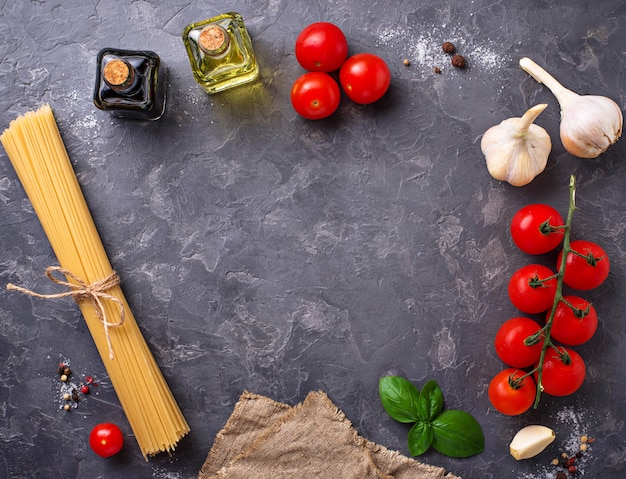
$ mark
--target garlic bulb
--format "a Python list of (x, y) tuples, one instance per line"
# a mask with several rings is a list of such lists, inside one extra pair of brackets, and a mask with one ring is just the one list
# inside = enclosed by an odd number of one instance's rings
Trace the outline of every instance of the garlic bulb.
[(547, 132), (541, 127), (533, 123), (539, 114), (546, 108), (548, 104), (540, 104), (531, 108), (520, 118), (515, 117), (507, 119), (487, 130), (484, 134), (481, 141), (481, 149), (485, 157), (488, 170), (492, 177), (502, 181), (506, 181), (514, 186), (523, 186), (529, 183), (545, 169), (551, 149), (551, 141)]
[(564, 147), (572, 155), (582, 158), (595, 158), (605, 151), (611, 145), (617, 141), (622, 134), (623, 117), (620, 107), (612, 100), (604, 96), (586, 95), (580, 95), (564, 87), (544, 69), (528, 58), (522, 58), (519, 63), (521, 68), (529, 74), (536, 80), (550, 89), (559, 102), (561, 110), (560, 136)]
[(551, 429), (545, 426), (539, 425), (530, 425), (521, 429), (514, 437), (509, 447), (511, 455), (517, 460), (527, 459), (535, 456), (542, 452), (545, 448), (555, 440), (556, 436), (555, 432)]

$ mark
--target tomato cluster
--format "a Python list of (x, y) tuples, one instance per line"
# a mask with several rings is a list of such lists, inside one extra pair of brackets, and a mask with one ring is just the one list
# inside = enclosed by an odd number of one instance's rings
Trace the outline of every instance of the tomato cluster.
[[(586, 374), (586, 367), (583, 358), (570, 346), (577, 346), (586, 342), (594, 335), (598, 325), (598, 317), (595, 309), (589, 301), (575, 295), (562, 295), (562, 284), (577, 290), (589, 290), (602, 284), (609, 274), (610, 262), (606, 252), (598, 245), (590, 241), (578, 240), (569, 242), (568, 226), (557, 211), (549, 205), (533, 204), (520, 209), (513, 217), (510, 230), (513, 241), (523, 252), (534, 255), (547, 253), (555, 249), (567, 238), (563, 249), (558, 255), (555, 271), (540, 264), (526, 265), (515, 272), (510, 279), (508, 286), (508, 295), (514, 306), (525, 314), (546, 315), (542, 325), (533, 319), (523, 316), (511, 318), (500, 326), (494, 341), (497, 355), (508, 367), (493, 378), (488, 389), (488, 396), (493, 406), (499, 411), (508, 415), (518, 415), (529, 409), (538, 397), (537, 382), (541, 373), (541, 391), (554, 396), (565, 396), (573, 393), (583, 384)], [(564, 249), (568, 255), (563, 262)]]
[(353, 101), (360, 104), (368, 104), (380, 100), (389, 87), (391, 79), (390, 69), (381, 57), (370, 53), (359, 53), (348, 58), (348, 46), (346, 38), (341, 29), (335, 25), (327, 22), (317, 22), (306, 27), (297, 38), (295, 48), (296, 59), (302, 67), (309, 71), (295, 80), (291, 92), (291, 102), (296, 112), (305, 118), (314, 120), (328, 117), (336, 111), (340, 102), (340, 91), (337, 80), (330, 74), (339, 70), (339, 82), (348, 97)]

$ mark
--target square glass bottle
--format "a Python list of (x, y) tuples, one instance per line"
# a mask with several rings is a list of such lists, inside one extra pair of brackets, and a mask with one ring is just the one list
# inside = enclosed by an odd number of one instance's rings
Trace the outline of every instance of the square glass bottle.
[(97, 70), (93, 101), (97, 108), (109, 111), (113, 114), (120, 117), (148, 120), (155, 120), (161, 117), (165, 111), (166, 95), (166, 70), (158, 55), (151, 51), (141, 51), (104, 48), (97, 55)]
[(199, 22), (188, 25), (184, 30), (182, 35), (195, 80), (203, 89), (212, 94), (255, 80), (258, 76), (259, 70), (255, 57), (250, 37), (244, 25), (243, 19), (239, 13), (227, 13)]

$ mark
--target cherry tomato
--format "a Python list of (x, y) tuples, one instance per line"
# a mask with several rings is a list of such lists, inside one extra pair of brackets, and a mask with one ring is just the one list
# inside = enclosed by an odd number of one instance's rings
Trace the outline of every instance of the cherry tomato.
[(543, 338), (539, 338), (538, 342), (532, 345), (523, 344), (525, 340), (539, 332), (542, 328), (537, 322), (529, 318), (523, 317), (515, 317), (502, 324), (495, 337), (495, 349), (497, 354), (502, 361), (509, 366), (517, 368), (522, 368), (530, 366), (534, 364), (539, 360), (543, 343)]
[[(551, 331), (551, 336), (560, 343), (571, 346), (576, 346), (584, 343), (592, 337), (597, 329), (598, 323), (598, 318), (595, 308), (585, 299), (575, 296), (564, 296), (563, 301), (559, 302), (553, 320)], [(546, 320), (551, 316), (548, 312)]]
[(109, 457), (118, 453), (122, 448), (124, 441), (123, 433), (118, 426), (112, 423), (100, 423), (93, 428), (89, 437), (89, 442), (90, 446), (95, 453), (102, 457)]
[(508, 285), (508, 294), (510, 299), (514, 306), (523, 312), (529, 314), (535, 314), (543, 312), (550, 308), (553, 304), (557, 288), (557, 280), (554, 273), (548, 268), (539, 264), (531, 264), (521, 268), (514, 273), (511, 278)]
[[(567, 256), (564, 276), (563, 281), (572, 288), (579, 290), (589, 290), (597, 287), (605, 281), (608, 276), (610, 269), (610, 263), (608, 255), (603, 248), (593, 242), (582, 240), (571, 241), (570, 247), (572, 251)], [(557, 267), (560, 267), (562, 258), (562, 251), (558, 256), (557, 263)]]
[(555, 209), (548, 205), (542, 204), (531, 204), (520, 209), (513, 217), (510, 227), (511, 237), (520, 250), (528, 254), (536, 255), (546, 253), (554, 249), (562, 242), (564, 234), (564, 222), (560, 214)]
[[(575, 351), (571, 349), (563, 347), (558, 347), (558, 352), (553, 348), (548, 349), (543, 363), (542, 382), (544, 392), (550, 395), (557, 396), (564, 396), (569, 395), (578, 390), (583, 383), (586, 375), (586, 366), (581, 356)], [(566, 360), (563, 355), (565, 351), (569, 358)], [(538, 373), (535, 373), (535, 379), (537, 380)]]
[(297, 60), (302, 67), (310, 71), (331, 72), (339, 69), (346, 59), (348, 54), (348, 45), (344, 34), (340, 28), (333, 24), (326, 22), (318, 22), (310, 25), (303, 29), (296, 40), (295, 49), (295, 53)]
[(296, 112), (305, 118), (315, 120), (327, 117), (336, 111), (339, 105), (340, 99), (340, 92), (339, 87), (335, 80), (328, 74), (320, 72), (308, 72), (299, 77), (294, 83), (291, 92), (291, 102)]
[(391, 74), (387, 65), (383, 59), (373, 54), (367, 53), (359, 53), (348, 58), (342, 66), (339, 75), (340, 82), (348, 97), (353, 101), (360, 104), (370, 104), (380, 99), (386, 92), (390, 86), (391, 78)]
[(491, 381), (488, 388), (488, 394), (491, 404), (501, 413), (512, 416), (521, 414), (528, 410), (532, 405), (535, 399), (536, 391), (535, 381), (529, 376), (519, 380), (526, 373), (522, 370), (512, 368), (508, 368), (497, 374)]

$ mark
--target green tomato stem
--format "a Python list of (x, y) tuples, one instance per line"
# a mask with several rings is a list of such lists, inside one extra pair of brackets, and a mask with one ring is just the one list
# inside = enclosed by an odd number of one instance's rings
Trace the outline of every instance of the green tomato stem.
[(569, 186), (569, 204), (563, 240), (562, 256), (558, 271), (556, 275), (557, 279), (557, 289), (551, 311), (548, 319), (543, 329), (545, 337), (540, 356), (537, 368), (529, 374), (537, 373), (536, 395), (534, 405), (535, 410), (538, 407), (543, 389), (542, 379), (543, 365), (546, 353), (549, 347), (553, 347), (550, 336), (554, 318), (559, 302), (563, 300), (563, 294), (562, 294), (564, 274), (568, 255), (571, 251), (570, 240), (571, 225), (574, 211), (576, 210), (575, 199), (576, 190), (575, 183), (575, 176), (571, 174)]

